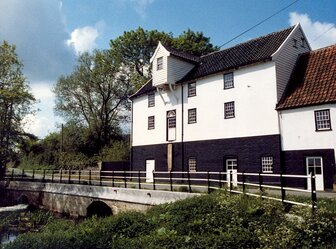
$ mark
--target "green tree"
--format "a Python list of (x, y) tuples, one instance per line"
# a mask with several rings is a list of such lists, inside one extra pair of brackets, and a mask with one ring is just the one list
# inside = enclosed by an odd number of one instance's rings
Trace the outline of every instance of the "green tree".
[(202, 32), (195, 32), (188, 29), (176, 38), (175, 39), (171, 33), (160, 32), (156, 30), (145, 30), (140, 27), (138, 29), (124, 32), (124, 34), (115, 39), (110, 41), (110, 52), (115, 61), (120, 64), (129, 69), (128, 73), (135, 90), (139, 88), (149, 79), (151, 74), (150, 65), (150, 59), (154, 52), (160, 40), (165, 45), (171, 46), (179, 50), (193, 54), (197, 56), (203, 55), (220, 49), (218, 47), (214, 46), (210, 43), (210, 38), (204, 36)]
[(73, 122), (84, 125), (88, 128), (89, 134), (88, 136), (90, 140), (94, 140), (97, 146), (96, 151), (108, 144), (110, 140), (117, 138), (120, 133), (120, 124), (128, 118), (128, 112), (129, 106), (127, 101), (127, 97), (130, 93), (132, 88), (130, 81), (127, 75), (119, 65), (111, 57), (107, 51), (100, 51), (96, 50), (92, 54), (86, 53), (82, 54), (78, 59), (78, 65), (70, 75), (61, 77), (53, 90), (56, 96), (56, 105), (55, 110), (69, 122)]
[(15, 50), (15, 46), (4, 41), (0, 46), (0, 166), (2, 174), (8, 161), (15, 152), (15, 147), (25, 134), (22, 128), (22, 120), (27, 114), (32, 113), (32, 104), (35, 103), (35, 99), (30, 90), (26, 80), (22, 72), (23, 65), (19, 60)]

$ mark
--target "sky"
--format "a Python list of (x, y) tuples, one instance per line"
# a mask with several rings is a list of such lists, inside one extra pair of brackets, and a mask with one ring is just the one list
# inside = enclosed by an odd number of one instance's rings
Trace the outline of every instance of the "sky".
[[(39, 110), (36, 115), (29, 115), (25, 120), (25, 129), (41, 138), (58, 129), (62, 119), (53, 112), (55, 97), (52, 90), (60, 76), (70, 74), (73, 70), (79, 53), (96, 49), (108, 49), (110, 40), (118, 37), (127, 31), (142, 27), (148, 30), (156, 30), (170, 32), (177, 36), (189, 28), (194, 31), (200, 31), (210, 38), (212, 43), (219, 46), (295, 1), (293, 0), (142, 0), (100, 0), (94, 1), (84, 0), (0, 0), (0, 43), (4, 40), (16, 45), (17, 53), (24, 66), (24, 73), (33, 93), (40, 102), (35, 106)], [(223, 48), (276, 31), (286, 28), (300, 22), (312, 48), (316, 49), (336, 43), (336, 0), (299, 0), (289, 7), (269, 20), (226, 45)]]

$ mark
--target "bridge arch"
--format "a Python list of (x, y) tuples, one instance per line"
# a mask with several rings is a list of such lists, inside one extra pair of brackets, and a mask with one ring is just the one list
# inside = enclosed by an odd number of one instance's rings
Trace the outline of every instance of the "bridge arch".
[(108, 206), (105, 202), (101, 201), (93, 201), (87, 208), (87, 217), (91, 217), (95, 215), (99, 217), (103, 217), (112, 215), (113, 213), (111, 207)]
[(29, 200), (27, 196), (23, 194), (21, 195), (20, 195), (18, 199), (16, 201), (17, 204), (29, 204)]

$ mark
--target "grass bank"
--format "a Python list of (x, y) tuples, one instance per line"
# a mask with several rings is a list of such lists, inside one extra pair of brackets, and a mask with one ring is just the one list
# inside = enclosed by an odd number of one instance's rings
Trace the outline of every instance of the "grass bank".
[(24, 234), (20, 236), (11, 244), (4, 248), (10, 249), (55, 248), (59, 249), (66, 248), (81, 248), (85, 249), (102, 248), (245, 248), (281, 248), (332, 247), (336, 240), (336, 212), (329, 206), (335, 206), (334, 202), (329, 203), (320, 201), (320, 207), (314, 216), (309, 208), (293, 207), (287, 214), (281, 203), (236, 195), (230, 196), (224, 191), (210, 194), (181, 201), (171, 204), (156, 206), (145, 213), (129, 212), (114, 216), (103, 218), (95, 218), (87, 219), (79, 224), (69, 221), (62, 221), (58, 220), (48, 223), (41, 232)]

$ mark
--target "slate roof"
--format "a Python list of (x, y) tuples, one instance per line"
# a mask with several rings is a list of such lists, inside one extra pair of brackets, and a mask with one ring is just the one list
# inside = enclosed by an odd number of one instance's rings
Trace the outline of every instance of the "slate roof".
[(293, 71), (289, 82), (284, 94), (277, 107), (277, 109), (286, 109), (314, 105), (336, 102), (336, 45), (335, 45), (305, 53), (300, 56)]
[[(177, 50), (168, 46), (163, 46), (173, 55), (187, 60), (196, 64), (194, 68), (184, 77), (176, 83), (189, 82), (208, 75), (213, 74), (247, 65), (269, 60), (271, 60), (271, 57), (283, 43), (290, 33), (291, 33), (295, 26), (293, 26), (286, 29), (253, 39), (248, 41), (220, 51), (210, 53), (210, 54), (199, 57), (183, 52)], [(133, 98), (155, 90), (155, 87), (152, 86), (152, 81), (150, 80), (134, 94), (129, 98)]]
[(145, 83), (137, 92), (130, 96), (130, 99), (132, 99), (138, 96), (152, 92), (153, 92), (157, 89), (152, 85), (152, 79), (151, 79)]
[(169, 46), (163, 45), (166, 49), (168, 51), (173, 55), (177, 57), (181, 58), (194, 63), (198, 63), (200, 61), (200, 57), (190, 54), (185, 52), (179, 51)]
[(195, 80), (202, 77), (219, 72), (237, 68), (243, 66), (263, 61), (271, 60), (271, 57), (277, 50), (282, 44), (294, 28), (296, 26), (292, 26), (292, 27), (276, 32), (254, 39), (248, 41), (223, 50), (211, 53), (207, 55), (201, 57), (199, 65), (192, 70), (181, 80), (178, 82), (183, 82)]

